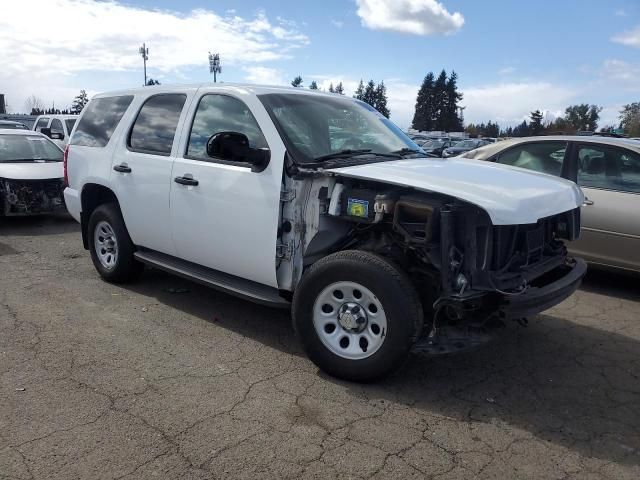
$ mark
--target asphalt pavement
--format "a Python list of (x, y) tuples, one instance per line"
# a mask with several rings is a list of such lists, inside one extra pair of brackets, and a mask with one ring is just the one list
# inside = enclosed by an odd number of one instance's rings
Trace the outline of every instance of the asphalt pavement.
[(431, 358), (414, 354), (400, 372), (380, 383), (367, 386), (338, 381), (321, 373), (304, 355), (285, 311), (258, 306), (155, 270), (147, 270), (140, 282), (122, 287), (101, 281), (82, 246), (78, 225), (66, 216), (51, 218), (0, 219), (0, 479), (159, 479), (438, 478), (640, 479), (640, 289), (638, 277), (591, 271), (580, 291), (559, 306), (531, 320), (528, 327), (510, 326), (499, 341), (478, 350), (454, 356)]

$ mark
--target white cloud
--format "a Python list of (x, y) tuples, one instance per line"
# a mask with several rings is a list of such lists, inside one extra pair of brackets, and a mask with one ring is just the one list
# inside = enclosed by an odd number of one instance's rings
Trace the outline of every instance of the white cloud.
[(149, 64), (154, 68), (167, 71), (205, 63), (208, 50), (215, 48), (226, 64), (243, 64), (274, 60), (290, 56), (291, 49), (308, 44), (309, 39), (288, 21), (271, 22), (264, 13), (259, 13), (253, 18), (245, 18), (232, 14), (220, 15), (210, 10), (198, 9), (184, 14), (161, 10), (154, 10), (135, 7), (116, 2), (104, 2), (93, 0), (25, 0), (18, 2), (9, 2), (4, 5), (0, 19), (0, 48), (2, 52), (4, 72), (26, 72), (36, 69), (60, 73), (138, 69), (140, 65), (140, 57), (136, 50), (145, 41), (150, 50)]
[(616, 81), (621, 83), (632, 89), (636, 90), (640, 88), (638, 84), (638, 78), (640, 78), (640, 64), (632, 64), (621, 60), (613, 59), (609, 59), (604, 61), (603, 67), (601, 71), (606, 81)]
[(530, 112), (536, 109), (552, 112), (562, 112), (576, 94), (576, 90), (545, 82), (527, 82), (519, 83), (511, 82), (473, 87), (462, 89), (464, 98), (461, 104), (467, 107), (464, 111), (465, 123), (474, 123), (485, 122), (489, 120), (496, 121), (503, 126), (515, 124), (528, 117)]
[(614, 13), (615, 16), (620, 17), (627, 17), (628, 15), (628, 13), (623, 9), (617, 9)]
[(282, 72), (277, 69), (261, 66), (248, 66), (243, 68), (246, 72), (245, 79), (247, 82), (255, 84), (272, 85), (286, 85), (287, 83)]
[(514, 73), (516, 69), (512, 66), (509, 66), (502, 68), (497, 72), (501, 75), (508, 75)]
[(371, 29), (390, 30), (419, 35), (450, 34), (460, 29), (464, 23), (464, 17), (458, 11), (452, 14), (439, 2), (435, 0), (356, 0), (358, 7), (357, 13), (361, 20), (363, 25)]
[(340, 20), (332, 19), (331, 20), (331, 24), (336, 27), (338, 28), (342, 28), (344, 26), (344, 22)]
[(611, 38), (612, 41), (618, 43), (631, 47), (640, 48), (640, 26), (637, 26), (636, 28), (630, 31), (624, 32), (615, 36)]

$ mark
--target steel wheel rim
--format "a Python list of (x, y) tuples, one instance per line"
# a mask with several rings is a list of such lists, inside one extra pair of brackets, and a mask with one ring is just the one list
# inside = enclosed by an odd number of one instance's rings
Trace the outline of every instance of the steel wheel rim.
[(104, 221), (100, 221), (96, 226), (94, 233), (94, 245), (96, 254), (102, 266), (106, 269), (110, 270), (114, 268), (117, 262), (118, 256), (118, 245), (114, 230), (108, 222)]
[(361, 360), (369, 357), (377, 352), (382, 346), (386, 338), (388, 331), (387, 317), (380, 301), (370, 290), (357, 282), (341, 281), (329, 285), (323, 289), (317, 297), (313, 309), (313, 322), (316, 333), (325, 347), (339, 357), (351, 360)]

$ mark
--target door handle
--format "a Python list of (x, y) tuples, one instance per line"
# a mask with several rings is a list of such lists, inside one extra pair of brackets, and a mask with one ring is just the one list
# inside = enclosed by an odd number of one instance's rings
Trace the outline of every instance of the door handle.
[(584, 198), (583, 206), (590, 206), (594, 205), (594, 202), (587, 197)]
[(179, 184), (183, 185), (192, 186), (198, 186), (199, 184), (198, 180), (196, 180), (192, 178), (184, 176), (179, 176), (174, 178), (174, 181)]
[(113, 167), (113, 170), (117, 172), (124, 173), (131, 173), (132, 170), (131, 169), (126, 163), (122, 163)]

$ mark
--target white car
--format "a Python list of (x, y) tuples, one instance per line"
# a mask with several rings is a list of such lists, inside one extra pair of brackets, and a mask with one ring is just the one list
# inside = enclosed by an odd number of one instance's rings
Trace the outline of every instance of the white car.
[(63, 196), (63, 151), (48, 138), (42, 134), (27, 130), (15, 129), (0, 129), (0, 216), (16, 216), (42, 214), (64, 209)]
[(68, 143), (74, 126), (79, 116), (77, 115), (69, 115), (54, 114), (50, 115), (41, 115), (37, 117), (32, 129), (34, 131), (40, 132), (52, 139), (57, 145), (64, 149)]
[(66, 201), (69, 211), (81, 224), (83, 241), (99, 274), (107, 281), (122, 282), (136, 278), (145, 263), (259, 303), (291, 309), (295, 327), (310, 358), (328, 374), (363, 382), (386, 375), (402, 364), (411, 348), (447, 353), (475, 345), (506, 320), (526, 318), (561, 302), (575, 291), (587, 269), (583, 261), (568, 257), (563, 242), (579, 236), (579, 209), (584, 197), (575, 183), (480, 161), (427, 159), (421, 149), (372, 107), (355, 99), (297, 89), (224, 84), (198, 86), (142, 88), (98, 95), (85, 107), (66, 152)]

